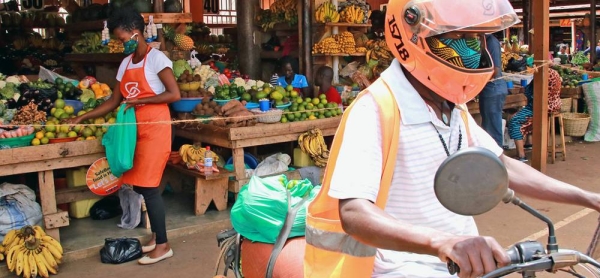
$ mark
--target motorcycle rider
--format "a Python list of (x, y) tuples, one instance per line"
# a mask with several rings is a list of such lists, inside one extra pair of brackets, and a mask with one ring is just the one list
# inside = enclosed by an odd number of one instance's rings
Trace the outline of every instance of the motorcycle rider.
[[(380, 78), (359, 97), (345, 114), (333, 144), (321, 192), (308, 208), (306, 236), (305, 277), (366, 277), (359, 273), (364, 267), (374, 277), (451, 277), (445, 264), (450, 259), (460, 266), (460, 277), (478, 277), (510, 262), (508, 255), (494, 238), (479, 235), (473, 218), (452, 213), (441, 205), (434, 194), (433, 181), (437, 169), (448, 156), (462, 148), (477, 146), (486, 148), (498, 155), (506, 167), (509, 175), (509, 186), (519, 194), (543, 200), (584, 206), (600, 211), (600, 196), (546, 176), (527, 165), (504, 155), (503, 151), (489, 135), (475, 123), (463, 104), (474, 98), (493, 75), (494, 68), (485, 46), (485, 34), (500, 31), (517, 23), (519, 19), (508, 0), (389, 0), (385, 24), (387, 44), (396, 58)], [(381, 115), (397, 112), (384, 110), (374, 95), (381, 90), (392, 92), (400, 112), (399, 135), (395, 159), (390, 183), (382, 183), (387, 165), (382, 127), (390, 128)], [(332, 266), (331, 256), (341, 256), (372, 259), (370, 264), (353, 264), (351, 260), (339, 260)], [(388, 200), (382, 207), (378, 206), (381, 191)], [(316, 225), (315, 218), (323, 219), (327, 225)]]

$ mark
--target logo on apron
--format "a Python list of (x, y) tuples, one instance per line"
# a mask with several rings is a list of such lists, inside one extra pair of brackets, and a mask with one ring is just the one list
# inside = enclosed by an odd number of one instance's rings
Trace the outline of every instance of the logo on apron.
[(124, 87), (125, 87), (126, 93), (128, 94), (126, 98), (128, 99), (137, 97), (140, 93), (140, 91), (138, 87), (139, 83), (137, 82), (127, 82)]

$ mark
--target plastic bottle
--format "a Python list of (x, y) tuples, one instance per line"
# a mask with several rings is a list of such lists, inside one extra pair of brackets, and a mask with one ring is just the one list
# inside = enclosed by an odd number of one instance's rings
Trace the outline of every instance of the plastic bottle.
[(204, 160), (204, 174), (207, 175), (212, 174), (213, 170), (213, 154), (211, 150), (210, 151), (210, 146), (206, 146), (206, 150)]

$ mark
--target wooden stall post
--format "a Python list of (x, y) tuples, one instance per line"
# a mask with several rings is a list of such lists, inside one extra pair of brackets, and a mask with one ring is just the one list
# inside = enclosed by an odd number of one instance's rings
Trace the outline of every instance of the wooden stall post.
[(545, 60), (548, 59), (549, 49), (549, 30), (548, 26), (549, 20), (549, 0), (541, 0), (537, 1), (533, 1), (533, 24), (535, 32), (535, 38), (533, 43), (534, 57), (539, 61), (534, 63), (538, 66), (546, 64), (534, 74), (535, 83), (534, 88), (533, 118), (534, 133), (533, 131), (533, 144), (532, 167), (542, 172), (546, 172), (547, 157), (548, 137), (546, 136), (548, 128), (548, 75), (547, 70), (548, 66)]
[(46, 229), (46, 233), (58, 241), (60, 241), (60, 237), (58, 228), (50, 229), (47, 226), (45, 222), (45, 216), (57, 213), (57, 205), (55, 196), (54, 179), (53, 170), (47, 171), (42, 171), (38, 173), (40, 198), (41, 200), (42, 213), (44, 217), (44, 226)]

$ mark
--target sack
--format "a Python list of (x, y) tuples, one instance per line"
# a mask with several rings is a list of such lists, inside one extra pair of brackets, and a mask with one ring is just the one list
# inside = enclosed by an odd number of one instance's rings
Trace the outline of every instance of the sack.
[(2, 241), (7, 233), (12, 230), (19, 229), (28, 225), (42, 225), (42, 213), (40, 205), (36, 201), (36, 196), (33, 190), (26, 185), (20, 184), (2, 183), (0, 186), (0, 241)]
[(90, 215), (91, 219), (96, 220), (103, 220), (113, 218), (123, 213), (122, 210), (119, 197), (113, 195), (104, 198), (95, 203), (90, 209)]
[(105, 147), (107, 160), (112, 173), (116, 178), (121, 177), (123, 173), (129, 170), (133, 167), (133, 161), (137, 137), (137, 125), (130, 123), (136, 123), (135, 110), (131, 108), (125, 111), (126, 104), (122, 104), (118, 112), (116, 119), (116, 124), (109, 126), (107, 133), (103, 136), (102, 145)]
[(506, 66), (505, 70), (509, 71), (518, 72), (522, 72), (526, 70), (527, 68), (527, 60), (525, 59), (517, 59), (511, 58), (508, 62)]
[(111, 238), (106, 238), (104, 246), (100, 251), (101, 261), (103, 263), (118, 264), (128, 262), (140, 258), (142, 255), (142, 248), (141, 244), (139, 240), (134, 238), (119, 238), (115, 239)]
[(231, 222), (234, 229), (244, 237), (252, 241), (256, 241), (266, 243), (274, 243), (276, 240), (284, 224), (288, 210), (287, 190), (290, 190), (291, 206), (293, 208), (300, 202), (306, 194), (310, 194), (308, 200), (302, 204), (302, 208), (298, 212), (288, 238), (304, 236), (305, 230), (306, 208), (309, 202), (313, 200), (320, 190), (320, 186), (313, 186), (307, 179), (301, 180), (295, 180), (287, 181), (286, 175), (279, 175), (277, 176), (262, 178), (255, 176), (252, 177), (248, 185), (242, 187), (239, 193), (236, 201), (231, 210)]
[(289, 166), (291, 162), (291, 157), (286, 154), (278, 153), (268, 157), (258, 164), (253, 174), (257, 176), (265, 176), (280, 173), (287, 171)]

